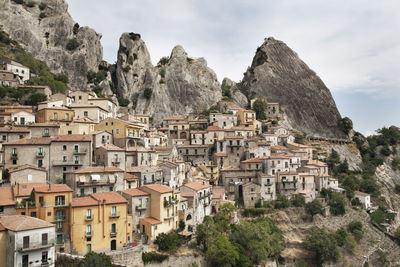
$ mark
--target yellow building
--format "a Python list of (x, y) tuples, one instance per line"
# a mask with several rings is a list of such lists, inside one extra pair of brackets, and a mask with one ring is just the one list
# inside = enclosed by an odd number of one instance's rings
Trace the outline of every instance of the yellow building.
[(67, 108), (61, 107), (47, 107), (49, 108), (44, 108), (37, 111), (36, 114), (36, 122), (38, 123), (53, 122), (58, 122), (67, 123), (72, 122), (72, 121), (74, 117), (74, 111)]
[(6, 267), (6, 263), (7, 257), (6, 258), (7, 252), (7, 232), (3, 225), (0, 222), (0, 267)]
[(179, 220), (178, 208), (178, 204), (180, 199), (180, 194), (176, 191), (169, 187), (164, 185), (154, 184), (150, 184), (142, 187), (139, 189), (150, 194), (150, 217), (140, 218), (140, 231), (147, 236), (149, 241), (154, 240), (158, 234), (162, 233), (166, 233), (178, 228)]
[(146, 129), (149, 129), (150, 127), (150, 116), (148, 115), (144, 115), (136, 114), (132, 116), (134, 117), (133, 118), (139, 121), (140, 121), (140, 123), (144, 124)]
[(71, 250), (79, 254), (84, 254), (91, 251), (101, 252), (122, 249), (125, 244), (131, 242), (132, 224), (132, 217), (128, 215), (127, 211), (128, 201), (116, 192), (101, 193), (91, 194), (90, 196), (73, 199), (71, 207)]
[(256, 120), (256, 115), (255, 111), (251, 110), (249, 110), (241, 109), (237, 111), (237, 115), (238, 121), (239, 124), (243, 123), (247, 123), (251, 121)]
[[(130, 146), (134, 146), (135, 140), (143, 136), (144, 126), (140, 124), (136, 124), (131, 122), (118, 119), (114, 118), (107, 118), (96, 125), (95, 128), (96, 131), (106, 131), (113, 134), (114, 144), (123, 147)], [(132, 144), (130, 143), (132, 140)]]

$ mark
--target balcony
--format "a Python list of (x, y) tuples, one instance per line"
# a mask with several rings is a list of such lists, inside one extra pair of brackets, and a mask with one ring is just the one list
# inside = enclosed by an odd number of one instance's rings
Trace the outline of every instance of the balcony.
[(40, 202), (40, 207), (46, 207), (63, 208), (68, 207), (70, 204), (70, 202), (61, 201), (57, 201), (55, 202)]
[(175, 215), (174, 214), (164, 217), (164, 220), (169, 220), (174, 219)]
[(87, 237), (91, 237), (92, 236), (92, 232), (86, 232), (85, 236)]
[(86, 216), (85, 221), (92, 221), (93, 219), (93, 217), (91, 216)]
[(57, 222), (61, 222), (65, 221), (66, 217), (65, 215), (56, 215), (55, 218), (55, 220), (53, 221)]
[(110, 233), (110, 237), (116, 237), (117, 236), (117, 232), (116, 231), (113, 231)]
[(87, 153), (87, 148), (83, 148), (81, 149), (74, 149), (73, 154), (78, 155), (83, 155)]
[(166, 201), (168, 200), (164, 201), (164, 207), (169, 207), (174, 205), (178, 203), (180, 201), (176, 199), (172, 199), (171, 201)]
[(16, 153), (12, 153), (11, 155), (11, 159), (15, 160), (18, 159), (18, 154)]
[(119, 212), (117, 213), (112, 213), (109, 217), (110, 219), (119, 218), (120, 217), (120, 213)]
[(45, 153), (43, 152), (37, 152), (36, 155), (37, 158), (43, 158), (45, 155)]
[(44, 132), (42, 136), (45, 137), (50, 137), (50, 136), (49, 132)]
[(122, 159), (120, 158), (112, 158), (111, 163), (113, 164), (111, 165), (116, 165), (120, 164)]
[(56, 232), (59, 233), (63, 232), (63, 228), (56, 228)]
[(17, 244), (17, 250), (20, 252), (26, 252), (48, 248), (54, 246), (55, 243), (54, 240), (47, 240), (49, 241), (35, 242), (31, 242), (27, 245), (21, 244)]
[(60, 161), (55, 160), (52, 162), (53, 166), (79, 166), (83, 165), (82, 161), (79, 160), (67, 161), (62, 160)]
[(137, 205), (135, 209), (138, 210), (143, 210), (147, 209), (147, 207), (143, 205)]

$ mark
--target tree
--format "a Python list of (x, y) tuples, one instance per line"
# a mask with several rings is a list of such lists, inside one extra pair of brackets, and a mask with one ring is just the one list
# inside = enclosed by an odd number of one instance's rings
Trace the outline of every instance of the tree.
[(266, 119), (266, 115), (265, 111), (267, 110), (267, 104), (261, 99), (256, 99), (258, 100), (254, 101), (252, 108), (256, 113), (256, 119), (259, 120), (264, 120)]
[(306, 204), (305, 207), (306, 212), (312, 216), (312, 217), (317, 214), (320, 214), (322, 211), (322, 205), (319, 200), (315, 199), (314, 200)]
[(333, 215), (341, 215), (345, 214), (346, 210), (345, 211), (346, 201), (343, 195), (337, 192), (332, 192), (329, 202), (330, 210)]
[(340, 156), (336, 150), (332, 149), (330, 154), (327, 160), (327, 164), (329, 168), (330, 171), (334, 172), (336, 171), (336, 167), (340, 162)]
[(167, 56), (163, 57), (159, 60), (159, 61), (157, 65), (158, 66), (162, 66), (168, 64), (169, 60), (169, 57)]
[(229, 98), (231, 98), (231, 94), (230, 90), (231, 86), (227, 85), (223, 86), (222, 87), (222, 95), (225, 96)]
[(349, 165), (347, 160), (346, 158), (343, 162), (338, 165), (337, 170), (338, 173), (348, 173), (349, 171)]
[(29, 98), (26, 103), (26, 104), (31, 105), (36, 105), (40, 102), (46, 101), (47, 100), (47, 96), (45, 94), (41, 93), (33, 93), (33, 94), (29, 96)]
[(348, 234), (346, 230), (342, 227), (343, 228), (338, 229), (334, 234), (335, 239), (338, 246), (342, 247), (345, 243), (348, 236)]
[(145, 88), (144, 90), (144, 94), (143, 92), (145, 98), (149, 100), (151, 98), (152, 94), (152, 89), (150, 88)]
[(42, 12), (45, 8), (46, 10), (47, 4), (43, 2), (39, 4), (39, 8)]
[(363, 236), (363, 226), (362, 222), (361, 222), (357, 220), (354, 220), (348, 224), (347, 227), (348, 231), (352, 234), (357, 241), (359, 241)]
[(118, 99), (119, 105), (124, 107), (128, 106), (130, 102), (129, 99), (127, 99), (123, 97), (119, 97)]
[(288, 196), (282, 195), (278, 195), (275, 202), (275, 209), (284, 209), (289, 207), (289, 201), (287, 197)]
[(75, 23), (73, 27), (73, 33), (76, 35), (78, 33), (80, 26), (78, 23)]
[(398, 227), (395, 232), (394, 235), (394, 236), (397, 240), (399, 244), (400, 241), (400, 227)]
[(74, 51), (79, 45), (79, 44), (76, 38), (73, 38), (69, 39), (68, 43), (67, 41), (66, 49), (70, 51)]
[(306, 249), (311, 251), (315, 253), (315, 259), (318, 265), (322, 265), (323, 262), (330, 260), (336, 261), (339, 257), (339, 250), (336, 243), (334, 236), (329, 233), (324, 229), (321, 229), (313, 231), (307, 235), (304, 244)]
[(160, 251), (164, 251), (172, 253), (176, 252), (181, 245), (182, 244), (181, 240), (177, 234), (176, 233), (172, 233), (166, 234), (167, 233), (162, 233), (157, 236), (155, 242), (153, 243), (157, 244)]
[(294, 195), (291, 199), (291, 204), (296, 207), (301, 207), (305, 206), (305, 199), (302, 195), (298, 194), (296, 195)]
[(218, 234), (214, 241), (209, 246), (206, 253), (206, 257), (211, 264), (211, 266), (216, 266), (227, 267), (236, 266), (236, 264), (239, 259), (239, 255), (237, 247), (234, 246), (224, 234)]
[(184, 221), (182, 220), (180, 220), (179, 223), (179, 230), (181, 231), (185, 229), (185, 225), (186, 226)]
[(83, 260), (79, 265), (79, 267), (112, 267), (111, 257), (103, 253), (88, 252), (90, 253), (86, 254)]
[(69, 82), (69, 79), (67, 75), (63, 74), (58, 74), (54, 76), (54, 79), (58, 81), (60, 81), (66, 84), (70, 83)]
[(349, 134), (349, 133), (353, 128), (353, 124), (351, 119), (347, 117), (345, 117), (339, 120), (339, 125), (342, 130), (347, 134)]

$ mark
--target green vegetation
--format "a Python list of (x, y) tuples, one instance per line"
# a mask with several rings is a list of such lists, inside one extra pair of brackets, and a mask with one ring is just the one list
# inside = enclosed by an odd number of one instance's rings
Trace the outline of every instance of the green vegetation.
[(229, 99), (231, 98), (231, 94), (230, 90), (231, 86), (227, 85), (221, 87), (222, 91), (222, 96), (225, 97), (229, 98)]
[(321, 229), (313, 231), (308, 235), (307, 234), (304, 244), (307, 249), (315, 253), (315, 260), (318, 265), (322, 265), (326, 261), (336, 261), (339, 257), (340, 253), (336, 242), (335, 235), (328, 232), (324, 229)]
[(135, 40), (139, 40), (141, 37), (141, 35), (137, 33), (130, 32), (129, 35), (130, 39)]
[(267, 218), (258, 218), (251, 221), (243, 221), (238, 225), (231, 225), (230, 222), (236, 208), (230, 204), (223, 204), (221, 208), (220, 212), (216, 214), (214, 218), (206, 216), (202, 224), (198, 225), (196, 233), (198, 246), (205, 252), (208, 263), (212, 266), (250, 266), (259, 264), (268, 258), (277, 258), (282, 249), (282, 238), (281, 231), (278, 229), (273, 221)]
[(30, 105), (35, 106), (40, 102), (46, 101), (47, 100), (47, 96), (45, 94), (41, 93), (34, 93), (28, 97), (30, 98), (24, 103)]
[(78, 32), (80, 28), (80, 25), (77, 23), (75, 23), (73, 27), (73, 33), (76, 35)]
[(255, 207), (257, 208), (247, 208), (242, 211), (242, 216), (247, 217), (256, 217), (261, 216), (267, 213), (265, 208), (258, 207), (260, 208)]
[(39, 17), (41, 19), (45, 18), (46, 16), (47, 18), (47, 14), (44, 12), (40, 12)]
[(304, 207), (306, 203), (305, 204), (305, 199), (302, 195), (298, 194), (293, 196), (292, 197), (290, 201), (292, 206), (297, 207)]
[(398, 243), (400, 243), (400, 227), (398, 227), (394, 233), (394, 237), (396, 238)]
[(372, 223), (383, 230), (382, 226), (380, 225), (383, 223), (389, 223), (394, 220), (395, 216), (395, 214), (387, 212), (383, 207), (379, 207), (378, 209), (370, 214), (371, 220)]
[(157, 64), (157, 66), (163, 66), (169, 63), (169, 59), (170, 59), (167, 55), (166, 57), (162, 57)]
[(151, 98), (152, 94), (152, 89), (150, 88), (145, 88), (143, 93), (145, 98), (148, 100)]
[(286, 197), (288, 196), (283, 195), (279, 195), (278, 194), (277, 199), (274, 204), (274, 207), (277, 209), (281, 209), (288, 208), (290, 203), (289, 202), (288, 198)]
[(24, 4), (24, 0), (13, 0), (14, 3), (19, 4)]
[(351, 119), (347, 117), (343, 117), (345, 118), (340, 119), (338, 124), (341, 129), (347, 134), (351, 133), (350, 132), (353, 128), (353, 124)]
[(252, 108), (256, 113), (256, 119), (259, 120), (265, 120), (266, 118), (267, 103), (261, 99), (256, 99), (258, 100), (254, 101)]
[[(156, 262), (160, 263), (167, 259), (170, 256), (154, 252), (143, 252), (142, 255), (142, 259), (144, 263), (144, 264), (152, 262)], [(95, 266), (97, 265), (92, 265)]]
[(43, 2), (39, 4), (39, 9), (42, 11), (46, 9), (47, 8), (47, 4)]
[(330, 198), (328, 203), (330, 207), (330, 212), (334, 215), (344, 215), (346, 212), (345, 205), (346, 207), (346, 202), (345, 197), (341, 194), (337, 192), (332, 192), (329, 198)]
[(400, 159), (396, 157), (394, 159), (393, 157), (392, 163), (392, 165), (391, 163), (393, 169), (396, 170), (398, 170), (400, 166)]
[[(179, 223), (179, 231), (183, 231), (184, 230), (186, 225), (184, 221), (185, 220), (180, 220)], [(151, 122), (150, 123), (151, 125)]]
[(90, 71), (88, 71), (87, 75), (88, 83), (95, 83), (93, 84), (97, 85), (102, 82), (102, 81), (106, 79), (107, 75), (107, 72), (104, 70), (99, 70), (98, 72)]
[(160, 251), (164, 251), (166, 252), (173, 253), (177, 251), (181, 245), (182, 244), (181, 240), (177, 234), (175, 233), (170, 233), (168, 234), (162, 233), (157, 236), (155, 242), (153, 243), (157, 244)]
[(347, 227), (348, 231), (353, 235), (356, 240), (361, 240), (363, 236), (363, 225), (360, 221), (356, 220), (355, 220), (351, 222), (347, 225)]
[(83, 260), (79, 265), (79, 267), (94, 267), (92, 266), (101, 267), (110, 267), (114, 266), (112, 264), (111, 257), (105, 254), (106, 253), (102, 253), (88, 252), (90, 253), (86, 254)]
[(295, 134), (295, 143), (304, 144), (305, 144), (305, 137), (306, 137), (304, 133), (299, 133)]
[(118, 100), (119, 105), (123, 107), (124, 107), (128, 106), (130, 102), (129, 99), (123, 97), (119, 97)]
[(165, 78), (166, 71), (165, 67), (161, 67), (159, 70), (159, 73), (162, 78)]
[(25, 5), (30, 8), (35, 7), (36, 3), (34, 1), (30, 1)]
[(69, 38), (68, 44), (67, 42), (66, 49), (69, 51), (73, 51), (80, 46), (79, 45), (79, 44), (76, 38), (71, 38), (70, 40)]
[(219, 110), (217, 105), (213, 105), (208, 109), (204, 109), (206, 110), (201, 111), (199, 115), (203, 117), (208, 117), (210, 113), (214, 112), (218, 112)]
[(322, 205), (319, 200), (315, 199), (314, 200), (310, 202), (305, 205), (305, 209), (306, 213), (314, 217), (314, 215), (322, 213)]

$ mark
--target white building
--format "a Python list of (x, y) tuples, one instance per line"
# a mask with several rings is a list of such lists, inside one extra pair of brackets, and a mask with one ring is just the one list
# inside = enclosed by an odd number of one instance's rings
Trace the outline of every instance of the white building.
[(216, 126), (225, 129), (230, 129), (235, 126), (237, 125), (237, 118), (236, 116), (232, 114), (214, 113), (210, 113), (209, 118), (210, 123), (214, 125), (212, 126)]
[(356, 198), (359, 200), (362, 205), (363, 208), (366, 209), (370, 209), (371, 207), (370, 195), (366, 193), (358, 191), (354, 191), (355, 197)]
[(188, 206), (193, 209), (193, 213), (192, 217), (194, 225), (199, 224), (197, 223), (202, 223), (205, 216), (209, 216), (211, 214), (212, 198), (212, 186), (208, 184), (204, 184), (197, 182), (192, 182), (184, 185), (180, 187), (181, 194), (184, 198), (188, 199)]
[(29, 112), (22, 110), (17, 110), (19, 111), (12, 112), (11, 115), (12, 120), (15, 125), (24, 125), (28, 124), (35, 123), (35, 115)]
[(22, 83), (30, 79), (30, 70), (28, 67), (24, 66), (23, 65), (8, 58), (4, 57), (0, 59), (0, 61), (1, 69), (10, 71), (17, 75)]
[(32, 217), (19, 215), (1, 216), (0, 219), (0, 223), (5, 229), (5, 231), (0, 232), (0, 235), (6, 235), (6, 254), (1, 253), (2, 255), (6, 255), (6, 266), (47, 266), (54, 267), (56, 258), (55, 251), (55, 229), (54, 224)]

